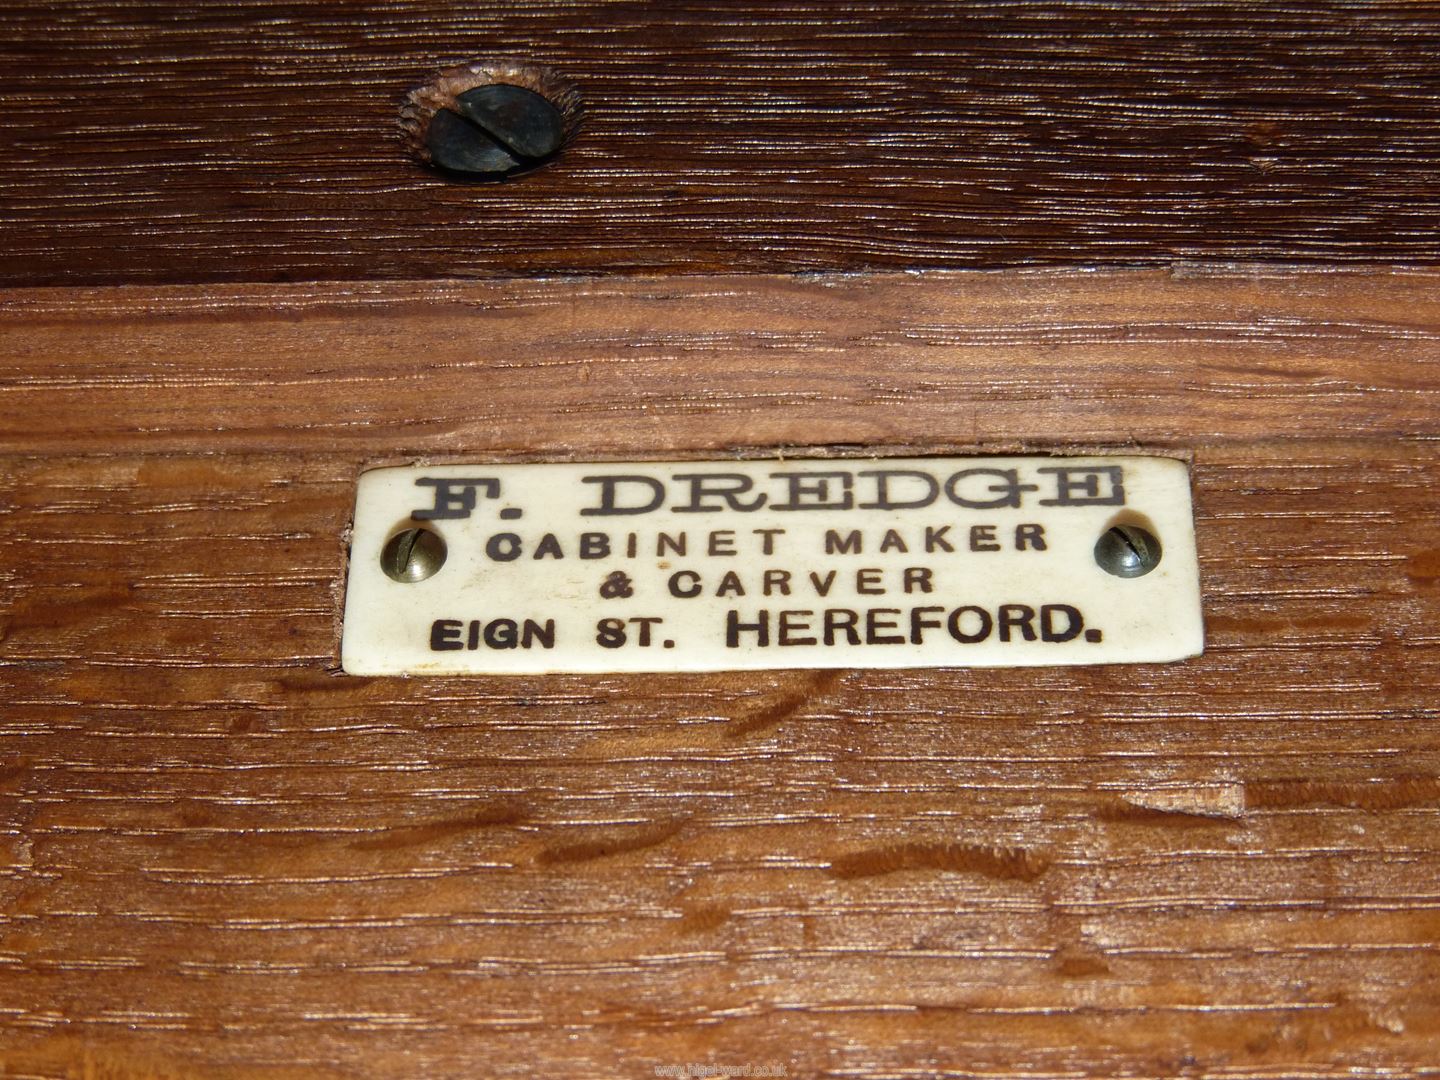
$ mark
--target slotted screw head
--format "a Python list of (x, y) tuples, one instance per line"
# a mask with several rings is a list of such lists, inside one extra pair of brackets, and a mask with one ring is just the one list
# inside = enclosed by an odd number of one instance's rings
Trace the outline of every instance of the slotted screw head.
[(442, 108), (431, 118), (425, 142), (433, 163), (444, 170), (471, 175), (497, 177), (539, 164), (559, 150), (566, 134), (562, 113), (543, 96), (525, 88), (499, 83), (476, 87), (455, 97), (454, 108)]
[(445, 563), (447, 552), (446, 545), (439, 535), (428, 529), (410, 528), (401, 531), (390, 538), (382, 550), (380, 562), (383, 572), (394, 581), (408, 583), (422, 581), (434, 575)]
[(1098, 565), (1109, 574), (1124, 578), (1135, 578), (1147, 574), (1157, 566), (1162, 556), (1162, 548), (1159, 539), (1147, 530), (1135, 525), (1116, 525), (1107, 530), (1098, 540), (1094, 549), (1094, 558)]
[(560, 149), (565, 133), (563, 120), (559, 111), (539, 93), (504, 83), (477, 87), (458, 96), (456, 100), (457, 111), (519, 157), (533, 159), (543, 158)]

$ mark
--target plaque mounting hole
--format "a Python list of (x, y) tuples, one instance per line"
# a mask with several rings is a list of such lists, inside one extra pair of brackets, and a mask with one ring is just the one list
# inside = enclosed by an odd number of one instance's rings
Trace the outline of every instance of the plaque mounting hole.
[(392, 580), (403, 583), (413, 583), (428, 579), (441, 569), (447, 557), (447, 548), (443, 539), (436, 533), (428, 529), (411, 527), (400, 531), (389, 539), (382, 550), (380, 559), (382, 570)]
[(1106, 573), (1123, 578), (1136, 578), (1150, 573), (1159, 563), (1162, 557), (1162, 545), (1153, 533), (1137, 525), (1129, 524), (1116, 524), (1101, 535), (1094, 548), (1094, 560)]

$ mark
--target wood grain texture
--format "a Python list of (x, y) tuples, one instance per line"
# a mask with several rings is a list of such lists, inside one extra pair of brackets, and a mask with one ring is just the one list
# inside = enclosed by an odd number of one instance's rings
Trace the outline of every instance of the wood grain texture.
[[(980, 5), (937, 0), (673, 0), (662, 3), (547, 0), (461, 5), (430, 0), (311, 5), (270, 0), (55, 4), (0, 2), (0, 222), (0, 281), (16, 284), (304, 280), (649, 271), (703, 272), (1164, 263), (1180, 258), (1432, 264), (1440, 252), (1440, 7), (1416, 0), (1150, 1), (1008, 0)], [(577, 82), (586, 99), (585, 131), (559, 164), (518, 182), (480, 187), (442, 181), (406, 159), (395, 123), (404, 92), (443, 65), (497, 56), (550, 65)]]
[(1201, 438), (1434, 438), (1440, 406), (1434, 367), (1440, 335), (1440, 272), (1255, 271), (965, 274), (678, 278), (176, 289), (15, 290), (0, 305), (0, 375), (10, 386), (0, 405), (0, 450), (12, 452), (225, 451), (351, 452), (355, 459), (448, 453), (576, 455), (846, 445), (856, 448), (1157, 445), (1184, 450)]
[[(870, 278), (641, 280), (6, 293), (0, 315), (0, 1076), (11, 1078), (653, 1076), (655, 1065), (775, 1063), (802, 1077), (1423, 1077), (1440, 1072), (1440, 501), (1435, 450), (1440, 291), (1432, 274), (1026, 274)], [(988, 450), (1064, 443), (1147, 447), (1192, 456), (1209, 638), (1205, 656), (1177, 665), (1031, 670), (786, 672), (634, 677), (359, 679), (335, 675), (335, 624), (354, 476), (365, 462), (413, 457), (637, 456), (854, 447)]]

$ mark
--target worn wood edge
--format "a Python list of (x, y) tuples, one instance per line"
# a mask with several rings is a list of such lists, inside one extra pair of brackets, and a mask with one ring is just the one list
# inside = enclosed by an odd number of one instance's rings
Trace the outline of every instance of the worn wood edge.
[(0, 317), (83, 319), (149, 313), (160, 304), (176, 315), (251, 310), (311, 312), (332, 305), (348, 309), (387, 304), (510, 297), (572, 286), (613, 286), (645, 292), (647, 286), (661, 296), (699, 284), (739, 286), (764, 282), (832, 285), (910, 281), (957, 284), (1014, 281), (1030, 285), (1073, 282), (1234, 283), (1256, 282), (1310, 285), (1375, 278), (1391, 282), (1440, 283), (1440, 265), (1413, 263), (1327, 263), (1215, 260), (1170, 260), (1163, 263), (1032, 265), (964, 269), (920, 264), (906, 269), (857, 269), (784, 272), (657, 272), (540, 273), (523, 276), (435, 276), (420, 278), (352, 279), (308, 279), (280, 282), (134, 283), (83, 285), (0, 285)]
[(1077, 445), (1183, 447), (1195, 439), (1342, 436), (1433, 438), (1440, 434), (1440, 391), (1427, 366), (1440, 350), (1440, 271), (1255, 273), (1250, 267), (1205, 273), (1076, 271), (551, 280), (311, 286), (20, 291), (0, 294), (0, 451), (321, 451), (343, 445), (363, 454), (548, 453), (578, 459), (643, 439), (660, 455), (689, 449), (734, 453), (753, 447), (911, 447), (919, 430), (933, 448), (1026, 449)]

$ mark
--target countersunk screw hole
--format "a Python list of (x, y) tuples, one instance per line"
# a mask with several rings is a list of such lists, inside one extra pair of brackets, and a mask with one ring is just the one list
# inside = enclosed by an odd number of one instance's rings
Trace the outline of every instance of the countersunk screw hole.
[(446, 559), (447, 551), (445, 543), (438, 534), (428, 529), (408, 528), (397, 533), (388, 540), (381, 552), (381, 568), (388, 577), (397, 582), (412, 583), (428, 579), (441, 569)]
[(1098, 540), (1094, 549), (1094, 557), (1098, 566), (1109, 574), (1123, 578), (1134, 578), (1146, 575), (1158, 565), (1162, 556), (1161, 542), (1150, 532), (1136, 525), (1115, 525), (1108, 529)]

